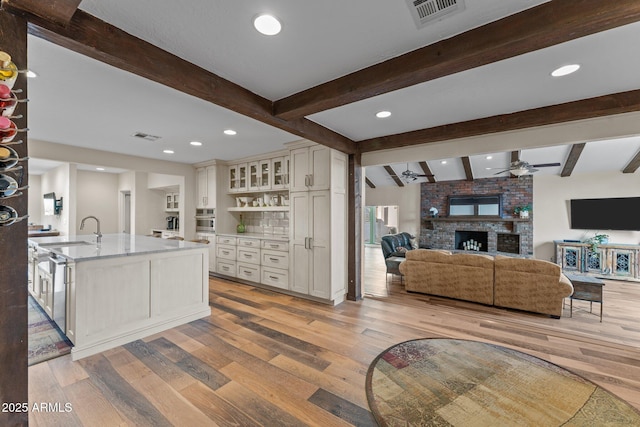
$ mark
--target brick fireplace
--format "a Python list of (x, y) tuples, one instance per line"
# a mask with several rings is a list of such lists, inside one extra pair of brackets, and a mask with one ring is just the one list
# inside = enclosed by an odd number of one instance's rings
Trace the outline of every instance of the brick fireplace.
[[(533, 215), (528, 219), (521, 219), (513, 215), (514, 207), (533, 203), (533, 181), (531, 175), (518, 178), (507, 177), (480, 179), (472, 181), (452, 181), (421, 184), (421, 219), (420, 244), (436, 249), (459, 250), (461, 232), (472, 233), (480, 233), (475, 236), (486, 236), (486, 246), (484, 238), (467, 237), (465, 240), (471, 239), (483, 242), (484, 251), (491, 253), (507, 253), (525, 255), (533, 255)], [(449, 210), (448, 202), (449, 196), (468, 195), (502, 194), (502, 215), (493, 217), (447, 217)], [(438, 218), (431, 218), (429, 210), (432, 206), (439, 210)], [(459, 236), (457, 241), (456, 230)]]

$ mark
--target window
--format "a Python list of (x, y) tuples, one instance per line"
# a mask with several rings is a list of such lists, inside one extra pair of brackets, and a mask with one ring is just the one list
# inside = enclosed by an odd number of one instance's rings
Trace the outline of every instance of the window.
[(449, 196), (449, 216), (476, 216), (501, 217), (502, 213), (502, 200), (501, 195), (485, 195), (481, 196), (471, 195), (465, 196)]

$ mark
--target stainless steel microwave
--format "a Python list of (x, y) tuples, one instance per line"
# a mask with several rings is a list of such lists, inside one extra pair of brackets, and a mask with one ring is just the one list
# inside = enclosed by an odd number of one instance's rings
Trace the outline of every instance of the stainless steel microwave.
[(196, 222), (196, 231), (202, 231), (215, 232), (215, 209), (197, 209), (195, 218)]

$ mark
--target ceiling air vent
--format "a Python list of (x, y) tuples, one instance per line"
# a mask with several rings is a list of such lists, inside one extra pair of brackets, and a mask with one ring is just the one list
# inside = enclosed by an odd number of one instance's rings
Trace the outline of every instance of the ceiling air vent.
[(137, 132), (131, 135), (134, 136), (134, 137), (144, 139), (152, 142), (157, 140), (161, 138), (162, 137), (148, 134), (141, 132)]
[(428, 22), (441, 19), (443, 16), (462, 11), (464, 8), (464, 0), (406, 0), (417, 27), (420, 28), (424, 27)]

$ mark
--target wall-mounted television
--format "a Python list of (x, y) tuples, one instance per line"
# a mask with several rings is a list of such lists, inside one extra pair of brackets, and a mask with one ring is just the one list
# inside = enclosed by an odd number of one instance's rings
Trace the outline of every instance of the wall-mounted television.
[(596, 230), (640, 230), (640, 197), (628, 197), (624, 198), (571, 199), (570, 203), (570, 216), (572, 229)]
[(46, 216), (59, 215), (62, 208), (62, 196), (60, 199), (56, 199), (56, 196), (54, 192), (44, 194), (43, 198), (44, 214)]

